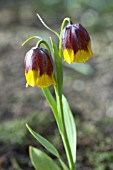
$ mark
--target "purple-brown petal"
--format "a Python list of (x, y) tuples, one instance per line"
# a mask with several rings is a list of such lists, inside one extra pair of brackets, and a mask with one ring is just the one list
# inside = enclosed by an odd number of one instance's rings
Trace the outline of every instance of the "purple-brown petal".
[(26, 56), (25, 57), (24, 63), (25, 67), (25, 75), (27, 83), (26, 82), (26, 87), (28, 87), (28, 85), (32, 86), (32, 87), (36, 86), (41, 87), (47, 87), (51, 85), (56, 83), (54, 79), (53, 72), (53, 66), (51, 54), (45, 49), (43, 48), (37, 48), (35, 47), (33, 48), (27, 52)]
[(91, 48), (91, 44), (90, 37), (86, 29), (80, 24), (76, 24), (72, 25), (67, 25), (64, 29), (62, 33), (62, 48), (64, 56), (65, 61), (69, 62), (67, 63), (78, 62), (84, 62), (88, 60), (93, 53)]

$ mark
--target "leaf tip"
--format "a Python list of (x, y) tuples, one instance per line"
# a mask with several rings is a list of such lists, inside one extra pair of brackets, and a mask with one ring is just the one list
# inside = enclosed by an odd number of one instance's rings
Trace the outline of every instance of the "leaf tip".
[(33, 149), (32, 148), (31, 144), (29, 147), (29, 150)]
[(29, 148), (29, 152), (30, 158), (32, 154), (32, 150), (33, 148), (30, 144)]
[(42, 19), (38, 13), (36, 13), (36, 14), (41, 21)]
[(26, 122), (26, 127), (29, 128), (28, 124)]
[(26, 126), (29, 131), (30, 132), (31, 132), (31, 128), (29, 127), (27, 123), (26, 122)]

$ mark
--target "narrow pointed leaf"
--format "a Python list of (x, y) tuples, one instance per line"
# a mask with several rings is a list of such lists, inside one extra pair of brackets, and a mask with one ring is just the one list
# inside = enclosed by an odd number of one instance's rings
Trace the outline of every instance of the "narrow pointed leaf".
[(61, 99), (62, 95), (62, 91), (63, 79), (62, 62), (62, 58), (59, 56), (59, 52), (57, 47), (53, 39), (51, 38), (50, 38), (52, 46), (53, 53), (54, 59), (56, 70), (56, 83), (58, 83), (54, 86), (55, 88), (56, 94), (57, 104), (57, 108), (59, 116), (59, 123), (60, 131), (62, 131), (63, 127), (62, 128), (62, 123), (61, 119), (62, 120), (61, 116), (61, 112), (60, 109), (61, 111), (59, 100), (59, 96)]
[(67, 134), (68, 138), (71, 151), (74, 163), (76, 160), (76, 130), (75, 123), (71, 110), (66, 98), (65, 98), (64, 94), (62, 97), (63, 107), (64, 117), (66, 129)]
[(52, 32), (59, 38), (59, 34), (55, 31), (49, 27), (47, 26), (38, 13), (37, 14), (37, 15), (42, 24), (49, 30)]
[(46, 140), (48, 139), (46, 139), (34, 131), (26, 124), (27, 127), (30, 133), (37, 139), (40, 144), (42, 144), (42, 146), (43, 146), (51, 153), (58, 158), (60, 163), (64, 170), (69, 170), (65, 164), (61, 159), (59, 154), (56, 148), (48, 141)]
[(38, 149), (35, 148), (30, 146), (29, 150), (30, 156), (31, 161), (35, 169), (36, 170), (61, 170), (53, 160), (46, 154)]
[(51, 38), (50, 38), (52, 46), (53, 53), (54, 57), (55, 64), (56, 66), (56, 71), (57, 69), (56, 74), (57, 83), (59, 91), (60, 94), (58, 95), (61, 95), (62, 93), (61, 89), (62, 91), (63, 78), (62, 63), (62, 59), (59, 55), (59, 52), (57, 47), (53, 39)]
[(46, 139), (34, 131), (26, 124), (27, 127), (31, 134), (37, 139), (39, 143), (45, 147), (48, 151), (58, 158), (60, 158), (59, 154), (56, 148)]
[(42, 90), (44, 94), (44, 95), (46, 98), (52, 110), (58, 126), (60, 129), (60, 120), (58, 114), (56, 101), (54, 99), (49, 89), (50, 88), (42, 88)]

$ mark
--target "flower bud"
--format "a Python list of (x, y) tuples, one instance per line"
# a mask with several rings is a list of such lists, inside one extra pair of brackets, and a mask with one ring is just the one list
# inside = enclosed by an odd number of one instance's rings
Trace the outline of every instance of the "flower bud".
[(76, 24), (72, 25), (67, 25), (64, 29), (62, 35), (62, 47), (64, 58), (64, 60), (70, 64), (70, 63), (75, 62), (82, 63), (87, 61), (93, 54), (91, 47), (91, 41), (88, 33), (84, 27), (80, 24)]
[(55, 84), (55, 82), (53, 74), (53, 65), (52, 58), (50, 54), (47, 50), (48, 49), (40, 48), (33, 47), (32, 49), (28, 51), (25, 57), (24, 63), (25, 67), (25, 75), (27, 83), (26, 82), (26, 87), (28, 87), (28, 85), (32, 86), (32, 87), (36, 86), (40, 87), (44, 88), (42, 87), (47, 87), (51, 85), (51, 84)]

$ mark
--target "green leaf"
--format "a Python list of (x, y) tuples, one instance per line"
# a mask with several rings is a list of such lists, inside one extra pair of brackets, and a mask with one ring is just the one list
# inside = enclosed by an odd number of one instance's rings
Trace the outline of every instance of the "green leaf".
[(71, 151), (73, 158), (74, 163), (76, 160), (76, 130), (75, 123), (71, 110), (66, 98), (65, 97), (63, 94), (62, 99), (63, 107), (64, 117), (65, 125), (68, 139)]
[(61, 110), (60, 103), (59, 103), (62, 96), (62, 92), (63, 78), (62, 62), (62, 58), (60, 57), (58, 49), (53, 39), (51, 38), (50, 38), (52, 46), (53, 53), (54, 59), (56, 70), (56, 80), (57, 84), (54, 86), (55, 90), (57, 103), (57, 107), (59, 120), (58, 124), (59, 122), (59, 126), (60, 132), (61, 132), (63, 128), (62, 125)]
[(43, 137), (42, 136), (35, 132), (26, 124), (27, 127), (30, 132), (38, 141), (40, 143), (51, 153), (58, 158), (60, 163), (64, 170), (69, 170), (65, 164), (61, 159), (59, 154), (55, 147), (48, 141)]
[(60, 156), (56, 148), (46, 139), (34, 131), (26, 124), (27, 127), (31, 134), (37, 139), (39, 143), (43, 145), (48, 151), (58, 158), (60, 158)]
[(54, 58), (56, 69), (56, 75), (57, 83), (59, 94), (60, 95), (62, 95), (62, 90), (63, 78), (62, 63), (62, 59), (59, 55), (59, 52), (57, 47), (53, 39), (51, 38), (50, 38), (52, 46)]
[(58, 114), (56, 102), (51, 93), (49, 89), (50, 88), (42, 88), (43, 93), (51, 108), (54, 114), (54, 116), (56, 120), (58, 126), (60, 129), (60, 120)]
[(31, 146), (29, 148), (30, 158), (33, 165), (36, 170), (61, 170), (53, 160), (46, 154), (38, 149), (35, 148)]
[(49, 27), (47, 26), (38, 13), (37, 14), (37, 15), (42, 24), (49, 30), (52, 32), (59, 38), (59, 34), (55, 31)]

